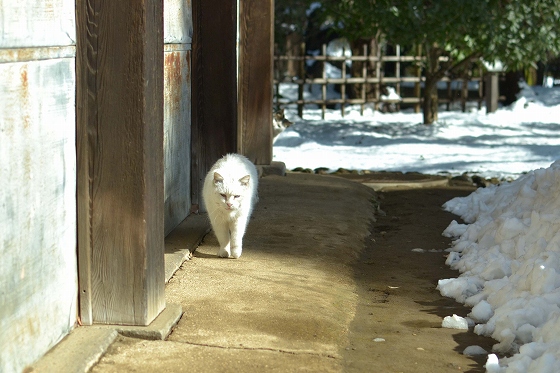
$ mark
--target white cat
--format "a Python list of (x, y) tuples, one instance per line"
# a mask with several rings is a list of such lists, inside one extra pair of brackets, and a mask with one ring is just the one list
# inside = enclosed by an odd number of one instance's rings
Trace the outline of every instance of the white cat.
[(245, 157), (238, 154), (228, 154), (216, 162), (206, 176), (203, 189), (203, 198), (213, 230), (219, 242), (220, 248), (217, 256), (224, 257), (240, 258), (242, 251), (242, 240), (252, 211), (257, 199), (258, 174), (255, 165)]

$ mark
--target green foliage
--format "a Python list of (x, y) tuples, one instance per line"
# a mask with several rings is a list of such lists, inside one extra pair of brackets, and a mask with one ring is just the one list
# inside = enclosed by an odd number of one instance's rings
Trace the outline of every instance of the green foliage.
[(381, 16), (377, 4), (380, 1), (372, 0), (361, 0), (357, 1), (349, 0), (322, 0), (323, 18), (330, 20), (333, 25), (338, 32), (350, 41), (371, 39), (380, 33), (379, 22)]
[(489, 53), (502, 61), (512, 70), (520, 69), (540, 61), (545, 61), (554, 56), (560, 55), (560, 37), (559, 33), (560, 5), (559, 0), (523, 0), (521, 1), (509, 1), (499, 8), (498, 14), (500, 21), (495, 24), (495, 33)]
[(314, 1), (310, 0), (275, 0), (275, 13), (274, 17), (275, 27), (274, 34), (276, 43), (281, 47), (283, 46), (286, 36), (293, 32), (303, 35), (307, 24), (307, 16), (306, 12)]
[(560, 53), (560, 38), (558, 27), (560, 16), (560, 1), (556, 0), (324, 0), (325, 17), (330, 17), (341, 33), (351, 40), (374, 38), (381, 31), (388, 41), (406, 46), (421, 46), (427, 55), (429, 49), (439, 48), (442, 55), (447, 55), (457, 60), (472, 55), (479, 55), (490, 61), (501, 60), (511, 69), (518, 69)]
[(428, 48), (435, 46), (448, 52), (459, 51), (464, 55), (470, 55), (485, 38), (486, 31), (484, 27), (492, 21), (488, 9), (490, 0), (436, 0), (432, 1), (420, 0), (386, 0), (387, 7), (382, 9), (382, 28), (388, 40), (404, 45), (418, 45)]
[[(501, 61), (509, 70), (515, 71), (560, 54), (560, 37), (559, 32), (560, 0), (322, 0), (321, 15), (323, 21), (328, 21), (351, 43), (384, 37), (387, 41), (411, 49), (420, 49), (425, 57), (424, 68), (425, 81), (424, 106), (424, 122), (430, 123), (437, 119), (437, 96), (434, 84), (445, 75), (463, 70), (468, 71), (472, 58), (482, 58), (489, 62)], [(307, 8), (311, 2), (303, 0), (276, 0), (277, 14), (293, 17), (292, 24), (297, 17), (289, 12), (299, 6)], [(440, 63), (440, 56), (448, 57), (446, 62)], [(291, 4), (288, 8), (281, 4)]]

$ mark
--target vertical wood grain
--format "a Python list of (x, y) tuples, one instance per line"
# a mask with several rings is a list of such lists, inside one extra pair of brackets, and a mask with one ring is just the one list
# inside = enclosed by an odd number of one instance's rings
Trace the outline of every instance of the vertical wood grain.
[(78, 43), (77, 62), (77, 114), (78, 194), (80, 305), (82, 322), (139, 325), (148, 325), (164, 307), (163, 218), (163, 12), (161, 1), (153, 0), (106, 2), (98, 0), (83, 0), (76, 3)]
[(257, 164), (270, 164), (272, 160), (272, 136), (273, 62), (273, 25), (274, 9), (272, 0), (240, 0), (239, 21), (239, 108), (238, 151), (246, 156)]

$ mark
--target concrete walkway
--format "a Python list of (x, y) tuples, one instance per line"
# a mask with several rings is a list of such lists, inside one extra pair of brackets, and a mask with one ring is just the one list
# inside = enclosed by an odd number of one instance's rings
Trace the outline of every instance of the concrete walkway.
[[(245, 237), (243, 254), (239, 260), (217, 258), (218, 244), (213, 232), (209, 234), (206, 216), (191, 216), (166, 238), (166, 278), (170, 278), (166, 288), (167, 307), (149, 327), (90, 326), (77, 328), (31, 370), (41, 372), (85, 372), (90, 370), (95, 373), (122, 372), (406, 372), (424, 373), (445, 372), (482, 372), (485, 356), (471, 357), (461, 354), (467, 346), (478, 345), (490, 352), (494, 341), (468, 331), (440, 328), (443, 317), (453, 314), (466, 316), (469, 309), (448, 298), (443, 298), (435, 288), (438, 279), (454, 277), (458, 274), (445, 265), (445, 250), (451, 241), (440, 234), (455, 216), (442, 210), (441, 205), (449, 199), (473, 192), (472, 183), (449, 186), (445, 178), (394, 173), (336, 176), (291, 173), (286, 176), (267, 176), (260, 179), (259, 201)], [(204, 237), (190, 261), (190, 254)]]
[(287, 176), (268, 176), (261, 179), (259, 189), (260, 199), (245, 237), (243, 254), (239, 260), (217, 258), (218, 243), (213, 234), (209, 234), (196, 251), (192, 260), (185, 262), (166, 286), (167, 302), (181, 305), (184, 313), (180, 321), (166, 341), (150, 341), (119, 336), (92, 372), (232, 372), (293, 371), (334, 372), (342, 370), (342, 356), (349, 344), (348, 331), (356, 310), (358, 299), (352, 266), (362, 251), (374, 214), (374, 193), (372, 189), (355, 182), (333, 177), (302, 174), (291, 174)]

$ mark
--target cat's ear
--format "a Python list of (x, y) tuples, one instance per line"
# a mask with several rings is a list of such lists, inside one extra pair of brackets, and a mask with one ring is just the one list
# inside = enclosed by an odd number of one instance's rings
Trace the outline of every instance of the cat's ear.
[(224, 179), (223, 178), (218, 172), (214, 172), (214, 184), (223, 182)]
[(239, 179), (239, 181), (243, 186), (247, 186), (250, 180), (250, 175), (247, 175), (243, 177), (244, 178)]

